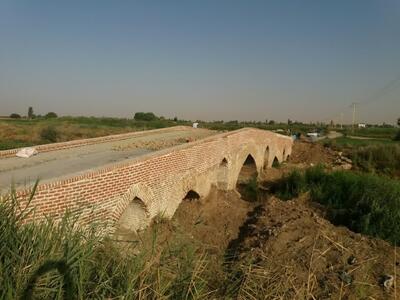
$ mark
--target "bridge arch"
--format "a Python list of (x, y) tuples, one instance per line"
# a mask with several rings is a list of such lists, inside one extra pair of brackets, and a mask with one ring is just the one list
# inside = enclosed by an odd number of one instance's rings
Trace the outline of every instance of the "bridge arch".
[(153, 193), (150, 188), (143, 184), (139, 183), (132, 186), (121, 198), (116, 208), (115, 217), (117, 225), (126, 230), (136, 231), (144, 228), (150, 223), (151, 219), (151, 205), (153, 198)]
[(184, 200), (188, 201), (192, 201), (200, 199), (200, 195), (195, 191), (191, 189), (191, 190), (188, 191), (183, 199)]
[(216, 184), (217, 188), (224, 190), (228, 189), (229, 177), (229, 167), (230, 165), (226, 157), (224, 157), (219, 164), (217, 168), (216, 175)]
[(256, 176), (257, 179), (258, 175), (258, 170), (255, 158), (250, 154), (248, 154), (243, 162), (237, 177), (236, 184), (239, 184), (246, 183)]

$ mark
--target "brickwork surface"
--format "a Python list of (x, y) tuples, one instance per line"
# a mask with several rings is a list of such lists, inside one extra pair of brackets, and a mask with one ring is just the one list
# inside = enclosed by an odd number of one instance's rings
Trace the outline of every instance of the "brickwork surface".
[[(33, 198), (29, 205), (33, 210), (26, 221), (39, 220), (46, 216), (60, 218), (67, 211), (77, 215), (81, 224), (88, 224), (94, 222), (107, 222), (111, 228), (122, 219), (134, 229), (138, 229), (147, 225), (153, 217), (159, 214), (171, 217), (189, 190), (197, 192), (201, 196), (207, 195), (212, 185), (228, 190), (235, 189), (238, 176), (242, 166), (249, 154), (254, 158), (259, 176), (268, 171), (275, 157), (281, 162), (291, 154), (292, 148), (292, 140), (288, 137), (280, 135), (267, 131), (250, 128), (245, 128), (237, 131), (216, 135), (194, 142), (155, 152), (136, 159), (123, 162), (60, 181), (39, 185)], [(89, 142), (102, 142), (97, 140), (90, 139), (52, 145), (50, 151)], [(27, 206), (30, 189), (16, 191), (21, 207)], [(113, 139), (121, 138), (121, 135), (99, 138), (101, 139)]]

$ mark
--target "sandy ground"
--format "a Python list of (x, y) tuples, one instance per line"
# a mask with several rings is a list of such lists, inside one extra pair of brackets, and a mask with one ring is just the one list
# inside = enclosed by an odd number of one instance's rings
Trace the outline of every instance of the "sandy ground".
[(155, 151), (209, 136), (217, 132), (204, 129), (188, 129), (172, 130), (167, 132), (155, 133), (149, 131), (148, 135), (143, 135), (120, 141), (114, 141), (62, 150), (42, 153), (27, 159), (15, 157), (2, 159), (0, 161), (0, 190), (8, 189), (13, 182), (17, 187), (25, 185), (29, 186), (38, 179), (43, 182), (64, 178), (106, 165), (131, 159)]

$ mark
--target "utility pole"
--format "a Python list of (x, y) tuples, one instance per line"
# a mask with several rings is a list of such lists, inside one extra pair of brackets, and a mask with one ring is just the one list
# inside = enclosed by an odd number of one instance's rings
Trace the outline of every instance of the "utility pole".
[(352, 132), (354, 133), (355, 126), (356, 114), (356, 107), (358, 103), (357, 102), (353, 102), (351, 105), (353, 109), (352, 122)]
[(341, 122), (340, 128), (343, 129), (343, 113), (340, 113), (341, 120), (340, 124)]

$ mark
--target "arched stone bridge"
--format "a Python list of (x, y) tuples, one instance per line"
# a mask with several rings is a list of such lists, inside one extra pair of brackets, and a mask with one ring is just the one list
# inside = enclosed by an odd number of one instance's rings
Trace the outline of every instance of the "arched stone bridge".
[[(131, 229), (139, 229), (148, 225), (154, 216), (161, 214), (167, 217), (171, 217), (181, 202), (189, 192), (194, 192), (203, 197), (207, 195), (214, 184), (218, 189), (228, 190), (235, 189), (241, 169), (248, 159), (252, 159), (260, 176), (269, 169), (275, 159), (282, 163), (292, 152), (292, 142), (291, 138), (268, 131), (250, 128), (245, 128), (235, 131), (216, 135), (190, 143), (155, 152), (144, 156), (63, 180), (39, 185), (35, 195), (29, 205), (35, 208), (34, 213), (30, 215), (28, 221), (40, 219), (45, 215), (59, 218), (68, 210), (78, 215), (81, 224), (86, 224), (96, 221), (107, 222), (111, 225), (118, 223)], [(16, 192), (22, 205), (27, 204), (29, 192), (29, 189)]]

